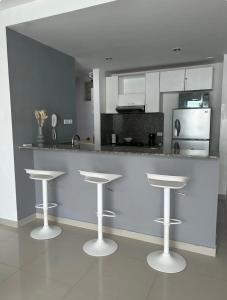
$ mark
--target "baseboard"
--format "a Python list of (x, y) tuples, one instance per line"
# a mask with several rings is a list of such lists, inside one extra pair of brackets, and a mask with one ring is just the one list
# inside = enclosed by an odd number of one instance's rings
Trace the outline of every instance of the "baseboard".
[(31, 215), (29, 215), (29, 216), (19, 220), (20, 221), (16, 221), (5, 219), (0, 218), (0, 224), (3, 225), (11, 227), (16, 228), (23, 226), (35, 220), (36, 218), (36, 213), (35, 213)]
[(0, 224), (3, 225), (15, 228), (18, 228), (18, 222), (16, 221), (5, 219), (0, 218)]
[[(148, 235), (140, 233), (138, 233), (126, 230), (108, 227), (103, 227), (103, 231), (106, 233), (128, 238), (142, 241), (154, 244), (162, 245), (163, 243), (163, 238)], [(170, 243), (171, 247), (196, 253), (215, 257), (216, 255), (216, 248), (211, 248), (182, 242), (174, 241), (170, 241)], [(81, 228), (86, 229), (93, 230), (97, 231), (97, 225), (92, 223), (78, 221), (66, 218), (57, 217), (55, 216), (49, 215), (49, 220), (52, 221), (63, 224)], [(40, 219), (44, 216), (40, 213), (36, 213), (36, 217)]]
[(31, 215), (19, 220), (18, 223), (18, 227), (24, 226), (29, 223), (36, 220), (36, 213), (35, 213)]

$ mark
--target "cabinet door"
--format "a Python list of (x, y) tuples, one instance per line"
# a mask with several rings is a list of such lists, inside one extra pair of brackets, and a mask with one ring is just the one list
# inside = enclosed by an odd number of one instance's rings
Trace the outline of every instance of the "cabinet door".
[(150, 73), (146, 73), (146, 95), (145, 108), (145, 112), (149, 113), (152, 112), (160, 112), (160, 95), (159, 72), (154, 72)]
[(185, 69), (180, 69), (176, 70), (164, 71), (160, 72), (160, 92), (167, 92), (184, 91), (185, 73)]
[(106, 77), (106, 113), (117, 113), (116, 110), (117, 103), (118, 101), (118, 76), (113, 76), (109, 77)]
[(145, 78), (144, 74), (134, 74), (130, 75), (124, 76), (119, 76), (119, 94), (144, 94), (145, 92)]
[(202, 68), (190, 68), (186, 69), (185, 88), (186, 91), (197, 90), (207, 90), (212, 89), (213, 85), (213, 67), (206, 67)]

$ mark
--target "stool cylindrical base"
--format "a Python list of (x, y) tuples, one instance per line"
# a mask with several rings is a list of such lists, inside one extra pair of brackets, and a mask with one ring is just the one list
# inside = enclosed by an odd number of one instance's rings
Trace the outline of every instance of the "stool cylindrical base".
[(92, 256), (98, 257), (111, 255), (112, 254), (117, 250), (118, 246), (116, 242), (110, 239), (103, 238), (105, 239), (102, 240), (94, 239), (86, 242), (83, 247), (84, 252), (89, 255)]
[(61, 234), (62, 230), (60, 227), (56, 226), (48, 226), (50, 225), (46, 226), (39, 227), (33, 230), (30, 235), (33, 239), (42, 240), (51, 239), (56, 237)]
[(150, 267), (161, 272), (168, 273), (177, 273), (183, 271), (186, 267), (186, 262), (184, 258), (180, 255), (174, 252), (170, 251), (169, 254), (166, 254), (162, 251), (157, 251), (150, 253), (147, 257), (147, 261)]

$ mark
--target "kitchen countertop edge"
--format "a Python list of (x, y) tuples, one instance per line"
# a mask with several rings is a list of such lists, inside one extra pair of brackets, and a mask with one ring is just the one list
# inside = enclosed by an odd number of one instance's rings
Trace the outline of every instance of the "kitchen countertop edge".
[(211, 155), (207, 156), (179, 154), (167, 153), (159, 153), (145, 152), (135, 151), (133, 152), (129, 150), (128, 151), (124, 151), (114, 150), (114, 148), (105, 147), (105, 146), (100, 149), (101, 150), (93, 149), (82, 149), (69, 147), (48, 145), (41, 147), (33, 145), (34, 146), (18, 146), (16, 147), (20, 150), (39, 150), (43, 151), (74, 152), (78, 152), (97, 153), (108, 154), (121, 155), (125, 155), (144, 156), (148, 156), (164, 158), (178, 158), (185, 159), (183, 158), (192, 159), (208, 159), (217, 160), (219, 159), (219, 155)]

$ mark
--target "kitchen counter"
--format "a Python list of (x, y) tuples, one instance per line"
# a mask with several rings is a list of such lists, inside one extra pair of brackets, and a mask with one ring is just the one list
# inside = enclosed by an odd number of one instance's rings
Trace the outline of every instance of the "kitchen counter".
[(179, 153), (173, 153), (160, 147), (154, 148), (145, 147), (129, 146), (119, 146), (107, 145), (96, 148), (93, 144), (82, 144), (74, 146), (67, 144), (60, 144), (54, 145), (48, 144), (50, 145), (44, 145), (43, 147), (39, 147), (35, 145), (27, 145), (19, 146), (19, 149), (24, 150), (22, 149), (33, 150), (43, 150), (60, 151), (83, 152), (111, 153), (112, 154), (130, 154), (148, 156), (169, 157), (180, 158), (184, 158), (215, 159), (219, 159), (219, 155), (216, 153), (211, 153), (207, 156), (202, 150), (183, 150)]

